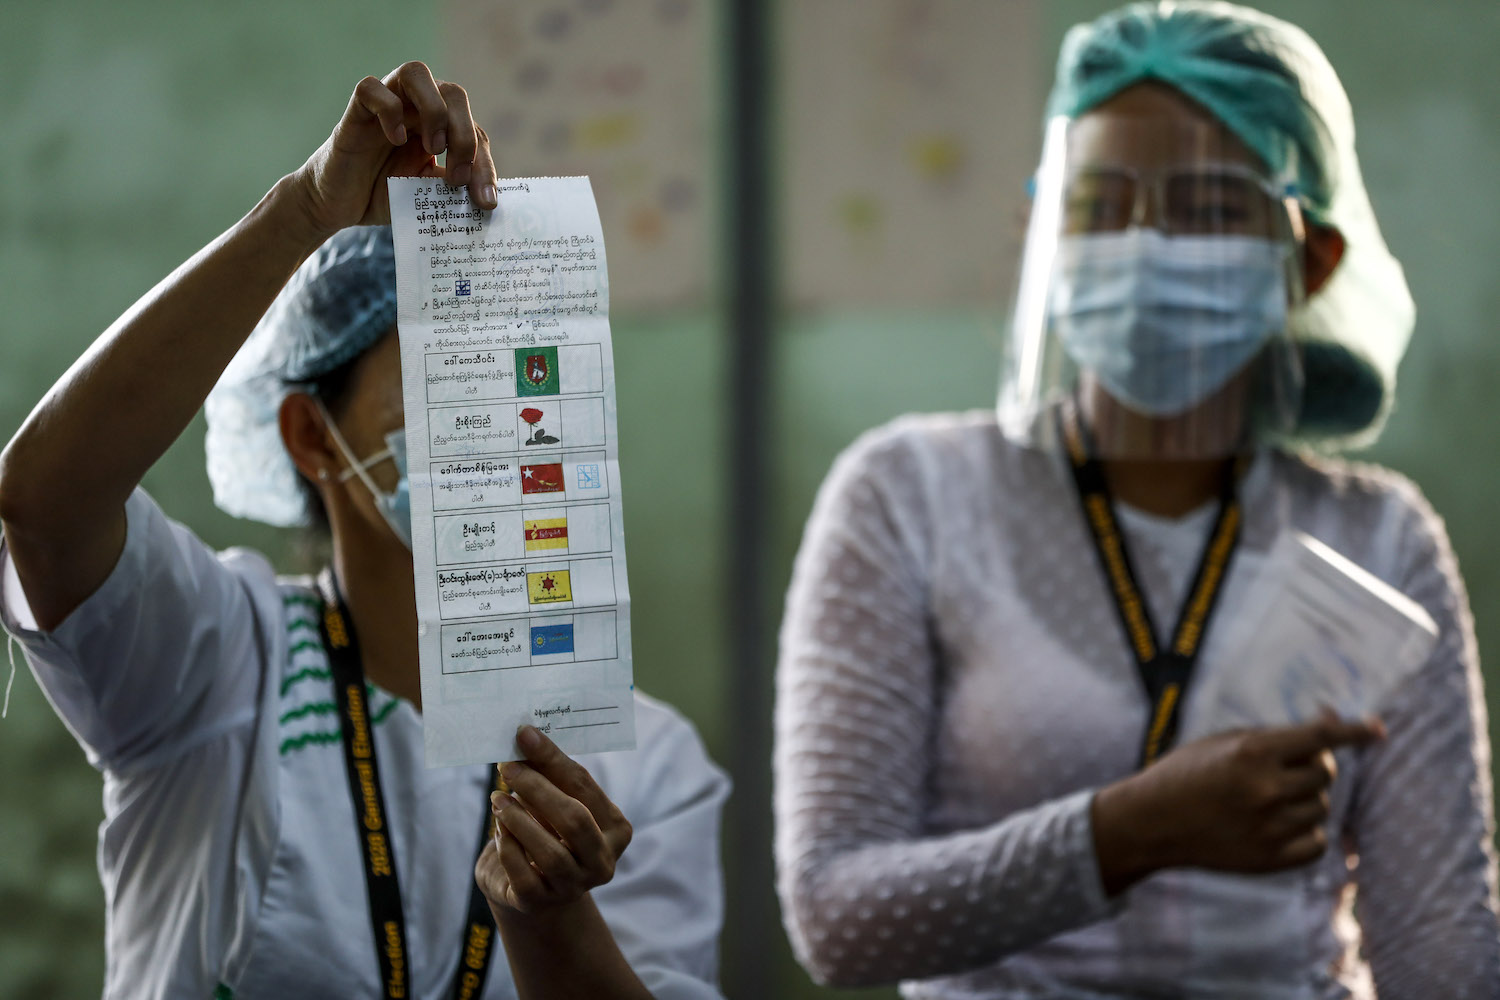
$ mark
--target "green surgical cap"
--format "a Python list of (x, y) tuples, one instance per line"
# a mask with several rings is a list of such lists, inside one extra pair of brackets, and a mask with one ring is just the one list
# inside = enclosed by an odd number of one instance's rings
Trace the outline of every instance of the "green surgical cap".
[(1378, 436), (1394, 396), (1396, 370), (1412, 333), (1414, 310), (1402, 269), (1384, 242), (1364, 185), (1356, 153), (1353, 117), (1347, 95), (1325, 54), (1301, 28), (1246, 7), (1214, 0), (1135, 3), (1071, 29), (1065, 37), (1048, 106), (1049, 117), (1082, 115), (1133, 84), (1150, 80), (1170, 85), (1203, 106), (1257, 153), (1279, 179), (1291, 182), (1308, 217), (1343, 233), (1347, 249), (1331, 280), (1292, 315), (1289, 331), (1302, 346), (1306, 381), (1297, 441), (1340, 448), (1368, 444)]

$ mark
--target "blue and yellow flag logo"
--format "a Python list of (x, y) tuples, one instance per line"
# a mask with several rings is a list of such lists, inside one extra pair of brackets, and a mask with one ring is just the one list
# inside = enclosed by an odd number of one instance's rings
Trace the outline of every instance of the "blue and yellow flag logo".
[(574, 626), (570, 623), (531, 627), (530, 632), (533, 655), (550, 655), (574, 652)]

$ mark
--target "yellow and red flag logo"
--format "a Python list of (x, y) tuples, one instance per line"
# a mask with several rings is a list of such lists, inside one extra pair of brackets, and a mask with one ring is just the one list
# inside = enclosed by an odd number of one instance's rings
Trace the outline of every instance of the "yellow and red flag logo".
[(529, 603), (534, 604), (547, 604), (571, 601), (570, 574), (567, 570), (548, 571), (527, 573)]
[(566, 516), (548, 519), (524, 520), (524, 544), (526, 552), (566, 549), (568, 545), (568, 532)]

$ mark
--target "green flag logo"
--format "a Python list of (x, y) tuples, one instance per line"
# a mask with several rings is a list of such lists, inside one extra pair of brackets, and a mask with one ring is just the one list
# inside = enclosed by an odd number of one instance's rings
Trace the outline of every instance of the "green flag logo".
[(537, 396), (558, 394), (560, 390), (558, 366), (557, 347), (549, 347), (516, 349), (517, 396)]

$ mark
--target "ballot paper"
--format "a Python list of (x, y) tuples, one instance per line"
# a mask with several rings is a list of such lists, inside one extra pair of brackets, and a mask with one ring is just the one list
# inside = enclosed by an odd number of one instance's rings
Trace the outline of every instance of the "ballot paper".
[(434, 766), (518, 759), (515, 732), (523, 722), (538, 726), (569, 754), (635, 747), (629, 608), (617, 445), (617, 426), (605, 248), (592, 190), (585, 176), (503, 180), (494, 212), (476, 209), (465, 190), (430, 178), (392, 178), (389, 189), (397, 268), (398, 317), (410, 492), (426, 764)]
[(1391, 690), (1425, 663), (1437, 640), (1437, 625), (1420, 605), (1311, 536), (1286, 530), (1273, 547), (1247, 597), (1244, 613), (1225, 623), (1222, 668), (1202, 679), (1180, 741), (1234, 728), (1290, 725), (1314, 719), (1325, 706), (1344, 718), (1355, 719), (1375, 713)]

